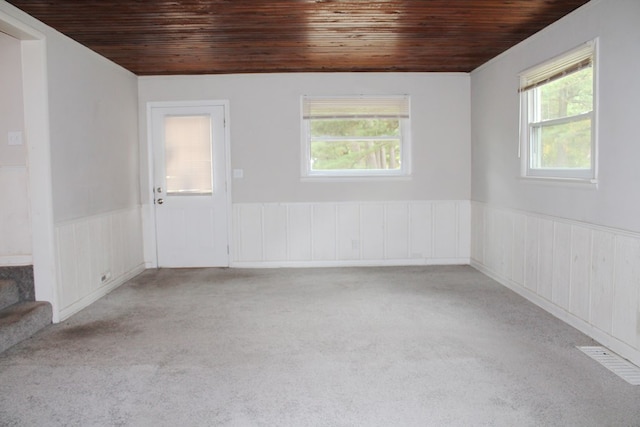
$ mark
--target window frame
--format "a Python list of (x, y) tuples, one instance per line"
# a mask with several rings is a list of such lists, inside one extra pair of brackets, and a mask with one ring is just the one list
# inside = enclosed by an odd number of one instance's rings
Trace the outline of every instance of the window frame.
[[(303, 180), (318, 180), (327, 179), (332, 180), (339, 179), (354, 180), (397, 179), (407, 179), (411, 174), (411, 100), (409, 95), (364, 95), (316, 96), (304, 95), (300, 97), (301, 113), (301, 176)], [(312, 140), (310, 123), (312, 119), (305, 117), (306, 100), (334, 100), (355, 100), (370, 99), (374, 100), (387, 99), (396, 99), (407, 103), (408, 117), (398, 117), (400, 136), (400, 169), (356, 169), (315, 170), (311, 169), (311, 146)], [(386, 138), (374, 137), (336, 137), (336, 140), (344, 141), (351, 138), (359, 140), (382, 140)], [(354, 115), (354, 119), (359, 117)], [(372, 116), (371, 119), (377, 118)]]
[[(557, 56), (543, 63), (526, 70), (519, 74), (520, 82), (519, 96), (520, 100), (520, 137), (519, 156), (521, 160), (521, 176), (525, 178), (554, 179), (558, 180), (593, 183), (597, 182), (598, 147), (597, 140), (597, 102), (598, 98), (597, 67), (598, 39), (593, 39), (575, 48)], [(567, 75), (575, 71), (572, 67), (580, 67), (580, 62), (590, 57), (592, 72), (592, 107), (589, 112), (558, 118), (544, 120), (536, 117), (537, 109), (536, 103), (540, 103), (539, 89), (547, 84), (564, 77), (564, 75), (549, 79), (544, 79), (532, 85), (528, 82), (532, 75), (541, 74), (553, 74), (553, 69), (568, 70)], [(533, 160), (536, 156), (533, 152), (539, 141), (535, 140), (534, 132), (549, 127), (580, 121), (589, 118), (591, 138), (590, 145), (591, 160), (589, 169), (553, 168), (544, 168), (532, 166)]]

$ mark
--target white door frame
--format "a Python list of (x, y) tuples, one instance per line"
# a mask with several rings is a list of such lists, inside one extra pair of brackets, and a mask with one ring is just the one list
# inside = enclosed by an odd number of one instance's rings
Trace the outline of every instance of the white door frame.
[(219, 106), (224, 107), (225, 157), (226, 202), (227, 216), (227, 240), (229, 247), (229, 265), (231, 265), (232, 244), (231, 237), (232, 217), (231, 194), (232, 187), (231, 182), (230, 131), (229, 100), (197, 100), (195, 101), (157, 101), (147, 102), (146, 108), (147, 134), (147, 181), (150, 186), (147, 190), (148, 196), (143, 202), (147, 205), (148, 209), (143, 209), (143, 234), (145, 242), (145, 259), (147, 268), (157, 268), (158, 266), (155, 213), (154, 202), (154, 194), (152, 190), (154, 183), (154, 155), (152, 109), (159, 107), (186, 107)]

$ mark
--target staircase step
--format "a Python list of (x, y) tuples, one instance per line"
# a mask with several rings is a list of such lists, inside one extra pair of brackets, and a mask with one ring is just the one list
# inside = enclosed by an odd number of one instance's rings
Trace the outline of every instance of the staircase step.
[(0, 280), (0, 310), (15, 304), (19, 302), (19, 290), (17, 284), (12, 280)]
[(30, 302), (21, 302), (0, 310), (0, 353), (23, 340), (28, 338), (44, 327), (50, 324), (52, 319), (52, 308), (50, 303), (46, 302), (28, 301)]

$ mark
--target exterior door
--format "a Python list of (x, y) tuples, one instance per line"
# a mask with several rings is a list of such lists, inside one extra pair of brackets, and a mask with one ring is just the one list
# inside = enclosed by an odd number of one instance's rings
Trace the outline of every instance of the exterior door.
[(156, 228), (157, 262), (159, 267), (216, 267), (229, 265), (228, 230), (227, 163), (225, 121), (225, 104), (212, 103), (207, 104), (168, 106), (151, 106), (152, 143), (154, 154), (154, 200)]

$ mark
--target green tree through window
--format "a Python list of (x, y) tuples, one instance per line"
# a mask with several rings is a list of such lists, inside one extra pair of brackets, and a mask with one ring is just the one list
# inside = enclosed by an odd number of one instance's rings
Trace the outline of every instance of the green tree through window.
[(345, 119), (333, 120), (315, 120), (311, 122), (311, 160), (313, 170), (328, 170), (399, 169), (401, 164), (400, 151), (400, 124), (398, 119)]
[(521, 74), (520, 88), (523, 123), (522, 144), (525, 154), (523, 162), (523, 175), (530, 176), (591, 180), (595, 178), (595, 137), (594, 133), (595, 109), (594, 59), (596, 42), (592, 41), (582, 45), (571, 51)]
[[(589, 169), (591, 165), (591, 118), (587, 116), (579, 120), (540, 127), (537, 139), (541, 146), (540, 168), (568, 168)], [(560, 119), (587, 114), (593, 109), (593, 68), (588, 67), (558, 80), (551, 82), (536, 89), (541, 103), (541, 121)]]
[(400, 175), (408, 173), (407, 165), (409, 106), (407, 97), (371, 97), (361, 96), (355, 97), (303, 98), (303, 124), (305, 131), (305, 147), (303, 160), (308, 175), (331, 176), (373, 175)]

